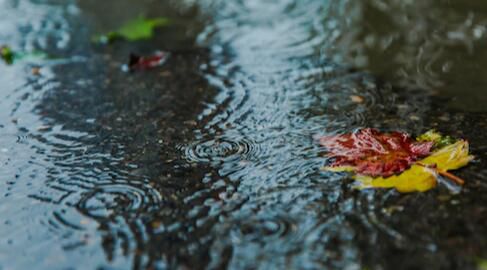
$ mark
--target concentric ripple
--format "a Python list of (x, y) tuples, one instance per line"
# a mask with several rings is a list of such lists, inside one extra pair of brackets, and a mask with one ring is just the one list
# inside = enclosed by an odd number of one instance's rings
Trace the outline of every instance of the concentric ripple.
[(296, 224), (288, 218), (281, 216), (271, 216), (269, 217), (262, 216), (258, 217), (254, 217), (246, 219), (243, 219), (237, 222), (235, 228), (232, 233), (232, 236), (240, 240), (238, 241), (249, 241), (266, 242), (273, 239), (285, 238), (292, 234), (296, 232), (297, 228)]
[(238, 140), (232, 140), (224, 138), (215, 138), (200, 141), (185, 147), (184, 148), (185, 157), (191, 162), (205, 162), (214, 163), (227, 162), (237, 160), (251, 160), (258, 157), (262, 150), (260, 144), (245, 138)]
[(162, 196), (154, 189), (147, 185), (138, 186), (133, 184), (123, 183), (115, 183), (113, 184), (109, 184), (99, 185), (94, 189), (82, 194), (82, 196), (77, 205), (78, 210), (89, 217), (96, 218), (107, 218), (116, 215), (136, 214), (142, 212), (148, 212), (159, 207), (162, 202)]

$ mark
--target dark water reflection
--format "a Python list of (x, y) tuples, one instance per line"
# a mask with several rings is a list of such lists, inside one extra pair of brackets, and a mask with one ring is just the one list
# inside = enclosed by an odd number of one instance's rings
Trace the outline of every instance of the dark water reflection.
[[(89, 269), (223, 269), (390, 269), (475, 269), (476, 260), (487, 257), (485, 181), (486, 134), (483, 53), (486, 6), (473, 1), (422, 1), (291, 1), (125, 1), (35, 2), (6, 1), (0, 4), (1, 41), (23, 50), (44, 49), (61, 59), (2, 67), (0, 94), (0, 191), (0, 269)], [(355, 191), (347, 176), (319, 171), (326, 159), (314, 140), (315, 135), (350, 131), (360, 126), (419, 133), (431, 128), (469, 139), (478, 161), (458, 173), (469, 182), (460, 194), (452, 194), (445, 186), (423, 194), (401, 195), (394, 191)], [(159, 31), (152, 42), (119, 43), (105, 48), (89, 44), (90, 34), (113, 28), (116, 22), (130, 19), (136, 14), (173, 17), (174, 25)], [(165, 66), (153, 71), (125, 74), (120, 68), (130, 52), (147, 53), (157, 49), (173, 51)], [(31, 74), (31, 65), (42, 65), (41, 76)], [(364, 98), (359, 105), (350, 99), (353, 94)]]

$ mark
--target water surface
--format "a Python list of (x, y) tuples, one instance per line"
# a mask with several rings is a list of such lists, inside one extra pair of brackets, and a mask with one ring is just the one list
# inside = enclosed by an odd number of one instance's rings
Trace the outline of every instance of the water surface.
[[(204, 0), (200, 1), (7, 1), (0, 2), (0, 43), (7, 43), (19, 51), (39, 49), (55, 55), (56, 59), (20, 62), (11, 66), (1, 65), (0, 114), (0, 269), (91, 269), (391, 269), (476, 269), (477, 260), (487, 258), (485, 180), (486, 123), (484, 57), (487, 6), (476, 1), (315, 1), (311, 0), (245, 1)], [(314, 136), (347, 132), (362, 126), (419, 134), (431, 128), (469, 140), (477, 161), (457, 173), (468, 182), (461, 190), (443, 185), (423, 194), (400, 194), (392, 190), (354, 190), (348, 175), (319, 171), (326, 159)], [(90, 43), (91, 35), (105, 31), (140, 14), (171, 17), (174, 25), (158, 30), (154, 40), (99, 46)], [(125, 73), (121, 69), (130, 52), (149, 53), (158, 49), (172, 52), (165, 66), (145, 72)], [(364, 103), (352, 102), (351, 95), (363, 96)], [(40, 76), (32, 73), (31, 68), (40, 66)]]

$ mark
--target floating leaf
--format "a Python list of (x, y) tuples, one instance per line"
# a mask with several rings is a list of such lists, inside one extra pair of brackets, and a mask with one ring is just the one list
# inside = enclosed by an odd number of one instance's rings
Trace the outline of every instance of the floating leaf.
[(473, 158), (473, 156), (469, 155), (469, 145), (467, 141), (463, 140), (460, 140), (455, 143), (444, 147), (436, 151), (426, 158), (416, 163), (424, 166), (423, 164), (429, 165), (433, 165), (436, 170), (441, 171), (453, 170), (458, 169), (468, 164)]
[(396, 175), (386, 178), (381, 177), (373, 178), (369, 176), (361, 175), (357, 175), (354, 177), (357, 181), (357, 188), (396, 188), (400, 192), (412, 192), (416, 191), (423, 192), (428, 190), (436, 186), (437, 182), (435, 177), (434, 172), (427, 168), (417, 165), (412, 165), (411, 168), (398, 175)]
[(320, 138), (320, 144), (326, 147), (329, 155), (335, 161), (326, 169), (330, 170), (334, 167), (342, 167), (344, 166), (353, 167), (355, 172), (362, 174), (373, 176), (389, 176), (403, 171), (409, 167), (417, 159), (428, 155), (433, 145), (433, 142), (418, 142), (413, 140), (408, 134), (400, 132), (382, 133), (374, 129), (367, 128), (359, 130), (354, 133), (334, 136), (326, 136)]
[[(411, 139), (403, 133), (392, 133), (386, 134), (370, 129), (364, 129), (351, 134), (320, 138), (320, 143), (327, 147), (330, 157), (335, 159), (331, 166), (323, 168), (328, 171), (345, 171), (357, 173), (354, 177), (357, 181), (359, 188), (395, 188), (401, 192), (426, 191), (436, 186), (438, 175), (447, 177), (459, 184), (463, 184), (463, 180), (451, 174), (447, 170), (455, 170), (468, 164), (473, 158), (469, 153), (469, 145), (467, 141), (460, 140), (437, 149), (431, 153), (427, 153), (433, 144), (438, 145), (443, 145), (452, 138), (447, 139), (434, 131), (428, 132), (419, 137), (417, 142)], [(397, 169), (393, 175), (388, 175), (391, 167)], [(401, 166), (392, 166), (396, 162)], [(409, 159), (405, 156), (410, 153)], [(420, 161), (417, 157), (423, 157)]]
[(128, 66), (128, 70), (142, 70), (149, 69), (163, 65), (167, 59), (169, 55), (170, 54), (160, 51), (156, 51), (153, 55), (145, 57), (146, 56), (141, 56), (134, 54), (130, 54), (130, 57)]
[(14, 54), (10, 47), (6, 46), (1, 46), (0, 49), (0, 56), (5, 63), (10, 65), (11, 64), (13, 63), (14, 59)]
[(429, 131), (417, 137), (417, 141), (421, 142), (425, 142), (429, 141), (434, 142), (435, 149), (436, 148), (440, 148), (445, 146), (451, 144), (455, 143), (455, 139), (449, 136), (444, 136), (434, 130), (429, 130)]
[(157, 18), (148, 19), (142, 16), (140, 16), (135, 19), (124, 24), (118, 30), (110, 32), (104, 35), (96, 36), (94, 37), (94, 41), (102, 43), (110, 43), (117, 39), (124, 39), (130, 41), (134, 41), (152, 38), (153, 34), (155, 28), (165, 26), (170, 23), (169, 19), (161, 17)]

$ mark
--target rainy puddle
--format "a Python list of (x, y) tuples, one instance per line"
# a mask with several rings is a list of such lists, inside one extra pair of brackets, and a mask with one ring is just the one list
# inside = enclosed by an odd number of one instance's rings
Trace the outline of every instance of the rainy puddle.
[[(57, 57), (19, 61), (11, 65), (0, 64), (0, 217), (0, 269), (86, 269), (484, 269), (487, 256), (487, 211), (486, 186), (487, 112), (484, 90), (487, 55), (483, 49), (487, 35), (487, 4), (471, 1), (334, 1), (297, 0), (255, 1), (204, 0), (200, 1), (18, 1), (0, 1), (0, 42), (20, 51), (40, 51)], [(363, 126), (419, 134), (433, 128), (451, 136), (468, 139), (476, 159), (471, 165), (456, 172), (467, 184), (454, 192), (446, 184), (424, 193), (401, 194), (394, 190), (355, 190), (349, 175), (319, 170), (327, 161), (324, 151), (313, 137), (348, 132)], [(92, 35), (106, 32), (142, 14), (150, 18), (168, 17), (172, 24), (158, 29), (151, 40), (115, 42), (109, 45), (92, 44)], [(129, 73), (121, 69), (131, 54), (149, 55), (158, 50), (170, 54), (161, 67)]]

